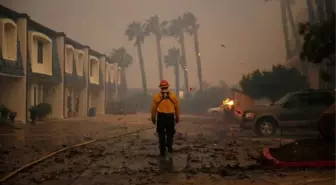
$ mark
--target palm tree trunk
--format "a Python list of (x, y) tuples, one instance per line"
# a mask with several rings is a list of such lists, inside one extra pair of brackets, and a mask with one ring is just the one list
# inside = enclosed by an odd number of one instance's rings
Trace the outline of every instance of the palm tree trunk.
[(189, 89), (188, 76), (188, 72), (186, 60), (185, 47), (184, 39), (184, 35), (182, 33), (180, 42), (181, 46), (181, 50), (182, 60), (181, 65), (184, 76), (185, 93), (186, 98), (190, 97), (189, 96)]
[(333, 2), (334, 4), (335, 0), (324, 0), (325, 6), (326, 11), (327, 15), (328, 18), (332, 16), (334, 11), (333, 7), (334, 8)]
[(298, 53), (300, 50), (300, 42), (298, 32), (298, 30), (296, 26), (292, 12), (291, 4), (290, 4), (289, 0), (286, 0), (286, 9), (288, 13), (288, 19), (289, 19), (292, 30), (292, 32), (295, 42), (295, 53)]
[(161, 43), (160, 44), (161, 40), (161, 36), (156, 36), (157, 52), (158, 59), (159, 75), (160, 81), (164, 80), (163, 79), (163, 69), (162, 58)]
[(179, 69), (179, 65), (177, 62), (175, 66), (174, 65), (175, 80), (176, 95), (178, 98), (179, 96), (180, 88), (180, 84)]
[(287, 60), (289, 59), (291, 54), (290, 49), (288, 33), (288, 27), (287, 20), (286, 7), (285, 2), (282, 0), (280, 2), (281, 18), (282, 25), (284, 37), (286, 53)]
[(306, 0), (307, 8), (308, 8), (308, 12), (309, 22), (312, 23), (316, 23), (316, 19), (314, 10), (312, 2), (312, 0)]
[(196, 30), (193, 35), (194, 35), (194, 43), (196, 58), (198, 74), (199, 88), (199, 89), (202, 93), (203, 89), (203, 84), (202, 73), (202, 69), (200, 55), (199, 47), (198, 34)]
[(126, 73), (126, 68), (122, 68), (120, 72), (121, 84), (121, 90), (120, 92), (122, 92), (119, 94), (123, 95), (125, 94), (127, 90), (127, 86)]
[(144, 66), (144, 62), (142, 54), (141, 44), (139, 43), (138, 42), (137, 46), (139, 61), (140, 65), (140, 69), (142, 80), (142, 84), (144, 92), (144, 95), (147, 95), (147, 89), (146, 76)]
[(318, 14), (319, 14), (319, 21), (324, 21), (325, 19), (324, 1), (322, 0), (317, 0), (316, 2)]

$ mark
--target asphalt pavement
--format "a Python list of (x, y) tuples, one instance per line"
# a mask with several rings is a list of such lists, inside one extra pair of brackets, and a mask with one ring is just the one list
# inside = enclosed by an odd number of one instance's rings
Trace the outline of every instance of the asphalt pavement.
[[(174, 154), (171, 160), (158, 158), (158, 143), (154, 128), (114, 138), (112, 136), (152, 127), (147, 114), (139, 114), (130, 116), (103, 116), (95, 118), (53, 122), (27, 126), (23, 129), (14, 133), (0, 136), (7, 139), (12, 138), (10, 142), (3, 144), (3, 150), (7, 150), (4, 155), (6, 160), (1, 162), (7, 166), (2, 168), (3, 175), (14, 169), (16, 169), (29, 161), (34, 160), (63, 147), (94, 139), (102, 139), (102, 140), (80, 147), (67, 150), (41, 162), (23, 171), (2, 184), (31, 184), (54, 185), (58, 184), (67, 185), (115, 185), (174, 184), (204, 184), (209, 185), (224, 184), (234, 184), (238, 185), (253, 184), (267, 185), (278, 184), (317, 184), (322, 185), (335, 184), (335, 170), (281, 169), (259, 163), (261, 150), (265, 147), (278, 146), (282, 143), (293, 141), (293, 136), (277, 136), (273, 138), (256, 138), (252, 133), (239, 131), (234, 124), (217, 121), (213, 118), (198, 116), (182, 116), (181, 121), (176, 127), (177, 132), (175, 137)], [(35, 151), (34, 147), (39, 149), (39, 153)], [(19, 160), (15, 163), (7, 162)], [(15, 144), (15, 149), (11, 148)]]

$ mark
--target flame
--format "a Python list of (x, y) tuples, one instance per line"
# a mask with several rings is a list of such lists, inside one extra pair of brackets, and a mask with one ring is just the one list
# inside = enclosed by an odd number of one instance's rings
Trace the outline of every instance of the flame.
[(234, 105), (234, 101), (228, 98), (227, 99), (223, 101), (223, 105), (227, 105), (231, 106)]

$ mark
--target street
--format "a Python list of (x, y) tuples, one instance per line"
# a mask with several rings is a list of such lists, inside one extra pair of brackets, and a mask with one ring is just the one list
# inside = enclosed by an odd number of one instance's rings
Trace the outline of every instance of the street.
[[(270, 166), (261, 165), (258, 161), (260, 152), (264, 147), (277, 146), (283, 143), (292, 141), (293, 137), (259, 138), (254, 136), (250, 133), (240, 132), (229, 124), (216, 122), (215, 118), (195, 116), (182, 116), (181, 121), (176, 127), (173, 160), (163, 160), (158, 157), (158, 146), (157, 137), (147, 114), (140, 114), (128, 116), (115, 116), (107, 115), (93, 119), (61, 121), (67, 123), (50, 123), (49, 127), (46, 122), (35, 125), (27, 125), (21, 133), (1, 134), (2, 140), (8, 140), (2, 143), (3, 148), (1, 162), (5, 165), (1, 165), (2, 176), (27, 163), (42, 157), (55, 150), (94, 139), (101, 139), (93, 143), (63, 151), (35, 165), (24, 170), (11, 178), (3, 184), (10, 185), (19, 184), (68, 185), (131, 185), (160, 184), (205, 184), (209, 185), (222, 184), (235, 184), (239, 185), (252, 184), (264, 185), (297, 184), (317, 184), (322, 185), (335, 184), (334, 169), (329, 170), (287, 169), (276, 169)], [(147, 130), (135, 132), (139, 129), (147, 128)]]

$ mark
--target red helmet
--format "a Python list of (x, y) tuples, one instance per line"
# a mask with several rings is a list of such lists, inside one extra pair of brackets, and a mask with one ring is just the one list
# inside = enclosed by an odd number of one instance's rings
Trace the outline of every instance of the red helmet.
[(168, 88), (169, 87), (169, 83), (165, 80), (162, 80), (159, 85), (160, 88), (166, 88), (164, 87)]

